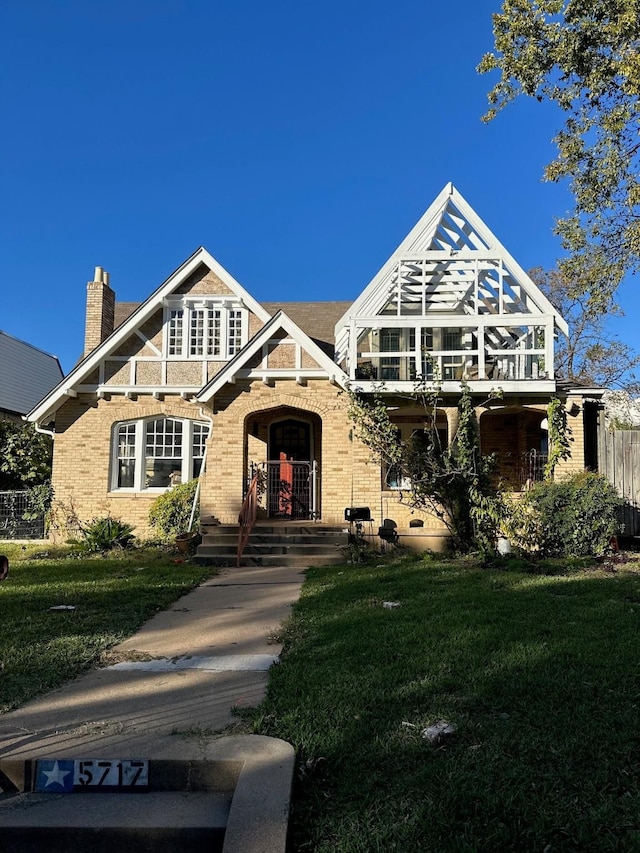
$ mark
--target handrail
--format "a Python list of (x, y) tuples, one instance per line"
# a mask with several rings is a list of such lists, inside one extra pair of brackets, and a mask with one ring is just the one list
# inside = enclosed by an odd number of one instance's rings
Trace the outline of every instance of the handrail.
[(258, 485), (259, 475), (257, 472), (252, 479), (238, 517), (239, 527), (239, 535), (237, 555), (237, 566), (240, 567), (240, 562), (244, 549), (256, 520), (258, 505)]

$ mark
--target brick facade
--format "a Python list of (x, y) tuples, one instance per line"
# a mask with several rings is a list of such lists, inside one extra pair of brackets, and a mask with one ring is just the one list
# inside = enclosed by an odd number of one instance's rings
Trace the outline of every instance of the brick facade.
[(166, 397), (162, 402), (150, 396), (131, 400), (121, 396), (96, 400), (95, 395), (82, 394), (75, 398), (69, 398), (57, 412), (52, 475), (55, 496), (53, 509), (54, 527), (51, 532), (52, 537), (64, 540), (66, 533), (64, 527), (72, 523), (75, 516), (82, 523), (96, 517), (111, 515), (134, 525), (136, 534), (143, 537), (152, 534), (148, 524), (148, 511), (158, 492), (120, 492), (111, 490), (112, 435), (114, 423), (139, 418), (172, 416), (203, 421), (200, 410), (179, 397)]
[[(446, 528), (434, 514), (412, 511), (355, 434), (347, 415), (348, 398), (332, 381), (348, 381), (334, 361), (334, 335), (349, 305), (345, 302), (269, 304), (273, 315), (282, 306), (287, 316), (265, 322), (269, 315), (209, 256), (200, 249), (175, 279), (169, 279), (139, 310), (137, 327), (131, 318), (138, 306), (129, 303), (120, 316), (105, 272), (97, 267), (95, 281), (87, 284), (86, 354), (98, 347), (59, 395), (54, 409), (44, 406), (38, 419), (46, 427), (55, 413), (53, 480), (55, 495), (53, 536), (65, 538), (64, 524), (110, 514), (134, 525), (137, 536), (149, 536), (148, 511), (159, 490), (112, 489), (114, 425), (122, 421), (172, 417), (211, 423), (206, 468), (201, 478), (201, 515), (227, 523), (236, 523), (251, 463), (267, 462), (270, 429), (281, 420), (301, 421), (311, 438), (312, 456), (319, 469), (318, 513), (323, 522), (343, 524), (346, 506), (370, 506), (373, 532), (387, 519), (402, 533), (411, 533), (425, 546), (436, 548)], [(532, 451), (544, 453), (544, 427), (549, 395), (535, 388), (552, 389), (553, 383), (546, 379), (533, 385), (524, 379), (500, 400), (476, 405), (482, 452), (497, 454), (501, 460), (500, 478), (515, 489), (523, 486), (514, 462)], [(232, 348), (214, 347), (197, 306), (212, 303), (222, 312), (240, 307), (246, 323)], [(557, 465), (556, 478), (584, 468), (585, 446), (582, 399), (575, 395), (566, 402), (571, 458)], [(457, 397), (449, 386), (439, 408), (438, 429), (451, 440), (458, 426)], [(168, 347), (166, 307), (185, 304), (184, 347)], [(396, 398), (392, 415), (404, 437), (423, 422), (424, 413)], [(189, 346), (193, 328), (209, 336), (209, 345)], [(136, 481), (139, 488), (153, 481), (142, 477)], [(418, 529), (408, 526), (417, 519), (424, 524)], [(248, 337), (247, 350), (235, 352)], [(121, 326), (113, 332), (116, 313)], [(183, 304), (176, 297), (190, 296)]]
[[(445, 529), (443, 523), (430, 513), (413, 511), (402, 500), (399, 492), (384, 486), (380, 466), (372, 460), (366, 447), (354, 437), (346, 412), (347, 398), (327, 380), (313, 380), (302, 386), (291, 380), (278, 381), (271, 385), (249, 380), (228, 386), (215, 398), (212, 409), (197, 406), (179, 397), (165, 397), (162, 401), (145, 395), (134, 400), (118, 397), (97, 400), (87, 393), (67, 400), (57, 413), (54, 455), (55, 516), (58, 526), (74, 515), (81, 521), (109, 514), (133, 524), (140, 537), (151, 535), (147, 513), (158, 492), (122, 492), (110, 490), (113, 424), (132, 419), (170, 416), (211, 422), (212, 428), (207, 447), (207, 466), (201, 482), (201, 514), (217, 518), (222, 523), (236, 523), (250, 464), (267, 460), (267, 437), (270, 424), (286, 417), (309, 422), (313, 437), (313, 455), (319, 465), (319, 509), (322, 522), (343, 523), (346, 506), (370, 506), (374, 520), (372, 530), (386, 519), (396, 524), (399, 531), (419, 537), (437, 537), (425, 545), (436, 547)], [(530, 416), (539, 422), (546, 414), (546, 404), (540, 400), (526, 405), (505, 407), (504, 414), (477, 406), (483, 452), (527, 451), (525, 423)], [(557, 465), (556, 479), (584, 468), (584, 427), (579, 400), (568, 413), (572, 458)], [(457, 428), (457, 409), (453, 402), (440, 410), (447, 422), (449, 437)], [(419, 531), (408, 526), (418, 518), (424, 525)], [(412, 419), (405, 413), (404, 422)]]

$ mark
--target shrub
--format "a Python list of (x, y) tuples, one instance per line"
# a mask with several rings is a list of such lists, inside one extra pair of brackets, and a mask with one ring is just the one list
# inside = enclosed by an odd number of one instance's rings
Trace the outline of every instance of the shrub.
[[(190, 519), (198, 480), (194, 479), (186, 483), (176, 485), (166, 492), (157, 497), (151, 506), (149, 513), (149, 523), (154, 528), (164, 537), (168, 539), (188, 531)], [(199, 522), (199, 506), (196, 506), (196, 512), (194, 518), (194, 525), (197, 529)]]
[(27, 490), (26, 499), (26, 508), (23, 514), (23, 519), (28, 520), (34, 520), (42, 516), (46, 516), (50, 510), (54, 494), (51, 482), (47, 482), (33, 486)]
[(620, 500), (613, 486), (603, 476), (587, 472), (581, 472), (565, 480), (557, 482), (549, 481), (537, 484), (513, 506), (508, 532), (515, 545), (530, 553), (536, 552), (541, 556), (600, 556), (609, 549), (611, 537), (619, 531), (616, 513)]
[(116, 548), (124, 549), (130, 547), (134, 541), (133, 527), (117, 519), (109, 517), (93, 518), (88, 524), (80, 526), (80, 539), (68, 540), (85, 552), (100, 552), (112, 550)]

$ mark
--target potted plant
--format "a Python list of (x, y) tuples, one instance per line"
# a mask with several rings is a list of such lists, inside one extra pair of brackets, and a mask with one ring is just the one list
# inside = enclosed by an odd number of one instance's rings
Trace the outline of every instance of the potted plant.
[(184, 554), (188, 553), (195, 542), (194, 542), (199, 536), (198, 531), (187, 531), (176, 535), (175, 540), (178, 550)]

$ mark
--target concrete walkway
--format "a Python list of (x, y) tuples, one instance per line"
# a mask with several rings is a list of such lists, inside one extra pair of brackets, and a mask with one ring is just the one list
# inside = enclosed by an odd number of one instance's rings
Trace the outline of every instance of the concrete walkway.
[(205, 759), (221, 730), (237, 722), (231, 708), (258, 704), (264, 696), (269, 667), (282, 650), (277, 638), (279, 629), (299, 595), (304, 569), (289, 567), (227, 568), (146, 623), (138, 633), (112, 650), (116, 665), (94, 671), (16, 710), (0, 716), (0, 759), (29, 759), (48, 756), (171, 759)]

